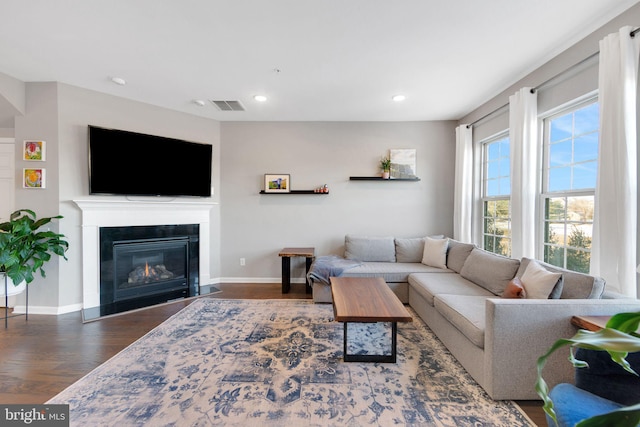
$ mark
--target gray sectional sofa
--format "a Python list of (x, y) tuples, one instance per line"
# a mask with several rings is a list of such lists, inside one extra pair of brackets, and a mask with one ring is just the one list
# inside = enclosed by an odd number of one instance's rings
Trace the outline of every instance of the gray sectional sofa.
[[(569, 323), (574, 315), (609, 315), (625, 311), (640, 311), (640, 301), (623, 297), (605, 290), (605, 282), (600, 278), (565, 270), (528, 258), (520, 260), (508, 258), (490, 253), (471, 245), (448, 239), (445, 247), (446, 255), (440, 268), (425, 264), (425, 238), (373, 237), (346, 235), (344, 258), (354, 260), (354, 265), (340, 274), (344, 277), (383, 277), (402, 302), (410, 305), (467, 371), (493, 399), (538, 400), (534, 387), (536, 376), (536, 361), (557, 339), (571, 337), (577, 329)], [(543, 275), (548, 284), (544, 294), (550, 293), (550, 298), (502, 298), (503, 292), (527, 274), (527, 283), (531, 283), (532, 271)], [(557, 352), (545, 367), (545, 378), (551, 387), (557, 383), (573, 381), (573, 369), (566, 360), (567, 352)], [(314, 302), (331, 302), (330, 285), (317, 280), (311, 280)], [(428, 250), (434, 242), (428, 241)]]

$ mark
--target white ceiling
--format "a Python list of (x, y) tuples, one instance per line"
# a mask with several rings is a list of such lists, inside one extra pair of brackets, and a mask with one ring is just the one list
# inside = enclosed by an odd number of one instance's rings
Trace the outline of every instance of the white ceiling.
[[(56, 81), (222, 121), (397, 121), (458, 119), (631, 6), (640, 0), (210, 0), (0, 0), (0, 71), (25, 82)], [(245, 112), (221, 112), (208, 101), (214, 100), (238, 100), (247, 108)], [(406, 94), (407, 100), (399, 104), (390, 101), (394, 94)], [(264, 104), (253, 101), (254, 94), (265, 94), (269, 99)], [(122, 77), (128, 83), (122, 87), (111, 82), (110, 77)], [(195, 99), (207, 100), (206, 107), (197, 107)]]

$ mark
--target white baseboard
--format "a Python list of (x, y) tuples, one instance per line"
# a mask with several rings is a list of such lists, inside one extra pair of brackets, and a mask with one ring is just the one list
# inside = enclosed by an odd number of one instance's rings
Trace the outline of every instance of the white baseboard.
[[(29, 305), (28, 310), (29, 314), (48, 315), (59, 315), (73, 312), (82, 310), (82, 303), (78, 303), (65, 306), (58, 307), (42, 306), (35, 306)], [(18, 305), (14, 307), (14, 314), (24, 314), (26, 311), (26, 305)]]
[[(222, 278), (217, 278), (215, 283), (278, 283), (278, 284), (282, 283), (281, 277), (264, 278), (252, 277), (224, 277)], [(290, 283), (306, 283), (306, 280), (303, 278), (292, 278)]]

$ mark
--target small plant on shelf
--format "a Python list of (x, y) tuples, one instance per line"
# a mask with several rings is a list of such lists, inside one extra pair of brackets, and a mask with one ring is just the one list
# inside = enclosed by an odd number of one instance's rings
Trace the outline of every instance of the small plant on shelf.
[(383, 172), (389, 172), (390, 170), (391, 164), (391, 160), (387, 157), (383, 157), (380, 162), (381, 168)]

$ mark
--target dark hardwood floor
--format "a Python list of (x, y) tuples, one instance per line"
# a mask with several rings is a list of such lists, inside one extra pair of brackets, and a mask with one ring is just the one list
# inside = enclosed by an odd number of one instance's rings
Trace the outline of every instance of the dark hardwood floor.
[[(32, 404), (43, 403), (113, 356), (191, 302), (193, 300), (185, 300), (109, 317), (83, 324), (80, 311), (58, 316), (30, 315), (28, 321), (22, 316), (10, 318), (7, 330), (2, 324), (0, 331), (0, 404)], [(204, 297), (232, 299), (301, 299), (312, 298), (305, 292), (304, 284), (292, 284), (291, 293), (282, 295), (280, 284), (233, 284), (215, 284), (222, 292)], [(547, 425), (539, 401), (519, 401), (518, 403), (531, 420), (540, 426)]]

